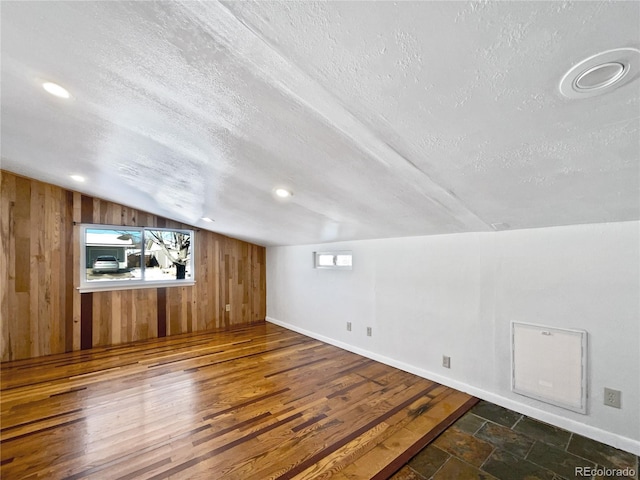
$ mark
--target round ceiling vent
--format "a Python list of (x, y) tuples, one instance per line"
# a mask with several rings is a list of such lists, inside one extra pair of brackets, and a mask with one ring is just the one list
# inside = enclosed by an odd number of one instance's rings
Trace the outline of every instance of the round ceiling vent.
[(584, 60), (575, 65), (565, 74), (560, 83), (560, 93), (569, 98), (584, 98), (602, 94), (619, 87), (635, 79), (640, 68), (640, 50), (633, 48), (620, 48), (599, 53)]

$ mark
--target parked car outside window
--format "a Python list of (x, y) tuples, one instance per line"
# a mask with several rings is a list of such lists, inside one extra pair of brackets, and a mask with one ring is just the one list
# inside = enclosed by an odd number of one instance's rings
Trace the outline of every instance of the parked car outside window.
[(117, 259), (113, 256), (98, 256), (95, 260), (93, 264), (93, 273), (113, 273), (119, 271), (119, 263)]

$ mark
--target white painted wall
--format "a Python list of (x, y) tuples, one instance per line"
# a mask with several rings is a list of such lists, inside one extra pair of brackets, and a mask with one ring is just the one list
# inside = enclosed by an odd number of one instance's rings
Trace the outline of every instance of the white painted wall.
[[(539, 419), (640, 455), (640, 221), (485, 233), (479, 233), (343, 242), (331, 244), (267, 248), (267, 320), (415, 373)], [(513, 320), (563, 328), (584, 329), (589, 333), (589, 402), (586, 416), (512, 393), (510, 389), (510, 324)], [(338, 271), (313, 269), (313, 251), (353, 250), (353, 271)], [(623, 408), (619, 410), (602, 405), (604, 386), (622, 391)], [(443, 353), (452, 357), (451, 370), (440, 367)], [(373, 327), (373, 337), (366, 337), (366, 326)], [(347, 320), (353, 323), (353, 331), (346, 332)]]

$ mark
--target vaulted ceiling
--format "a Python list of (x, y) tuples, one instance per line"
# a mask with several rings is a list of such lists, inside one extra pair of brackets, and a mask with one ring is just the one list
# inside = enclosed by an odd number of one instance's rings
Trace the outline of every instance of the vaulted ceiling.
[[(600, 96), (570, 99), (559, 93), (559, 81), (572, 66), (602, 50), (640, 47), (640, 2), (117, 2), (1, 2), (2, 164), (3, 169), (264, 245), (279, 245), (633, 220), (640, 219), (640, 83), (636, 69), (628, 73), (633, 80)], [(69, 100), (53, 97), (41, 88), (45, 81), (59, 83), (72, 94)], [(277, 186), (294, 192), (285, 201), (273, 195)], [(72, 181), (71, 173), (86, 177), (84, 184)]]

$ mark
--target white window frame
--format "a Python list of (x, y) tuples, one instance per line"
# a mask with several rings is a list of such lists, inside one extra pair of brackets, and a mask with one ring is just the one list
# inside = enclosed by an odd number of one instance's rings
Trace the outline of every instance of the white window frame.
[[(151, 227), (135, 227), (99, 224), (79, 224), (80, 253), (79, 284), (78, 289), (82, 293), (102, 291), (123, 290), (177, 286), (191, 286), (195, 284), (195, 230)], [(120, 230), (140, 232), (142, 241), (140, 254), (142, 260), (144, 257), (144, 240), (146, 231), (160, 231), (186, 233), (190, 235), (189, 254), (190, 258), (189, 269), (190, 277), (184, 279), (162, 280), (144, 279), (145, 266), (141, 259), (141, 278), (130, 280), (116, 280), (94, 281), (87, 280), (86, 269), (86, 255), (87, 247), (86, 243), (87, 233), (89, 229)]]
[[(328, 251), (314, 252), (314, 268), (321, 269), (348, 270), (352, 270), (353, 264), (353, 255), (352, 251), (348, 250), (342, 251)], [(350, 265), (337, 265), (337, 256), (347, 255), (350, 256), (352, 261)], [(333, 265), (320, 265), (320, 256), (333, 256)]]

